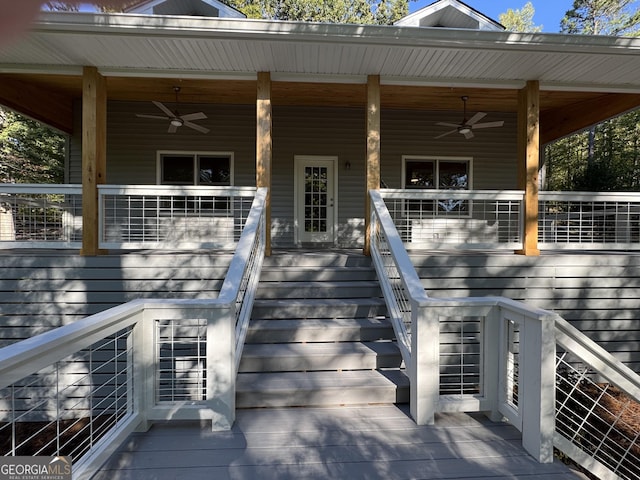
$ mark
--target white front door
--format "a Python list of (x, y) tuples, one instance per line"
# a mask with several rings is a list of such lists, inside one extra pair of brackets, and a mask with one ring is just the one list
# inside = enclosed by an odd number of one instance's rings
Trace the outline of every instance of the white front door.
[(335, 240), (335, 210), (336, 206), (335, 185), (336, 157), (316, 156), (295, 156), (295, 173), (296, 177), (295, 190), (295, 207), (296, 243), (324, 243), (333, 244)]

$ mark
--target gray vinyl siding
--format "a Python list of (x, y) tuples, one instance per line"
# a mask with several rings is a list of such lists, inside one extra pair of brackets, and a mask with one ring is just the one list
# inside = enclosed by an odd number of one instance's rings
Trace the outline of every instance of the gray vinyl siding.
[[(338, 222), (337, 245), (343, 247), (361, 247), (363, 242), (366, 141), (365, 108), (301, 107), (275, 105), (273, 110), (272, 225), (273, 246), (292, 246), (294, 241), (294, 159), (296, 155), (337, 156), (338, 197)], [(161, 113), (149, 102), (112, 102), (108, 106), (107, 184), (156, 184), (156, 153), (162, 150), (185, 151), (221, 151), (234, 153), (234, 184), (240, 186), (255, 186), (255, 138), (256, 132), (255, 105), (207, 105), (189, 104), (179, 107), (185, 113), (204, 111), (209, 118), (197, 122), (212, 130), (206, 135), (183, 127), (175, 134), (168, 134), (166, 121), (136, 118), (136, 113), (156, 114)], [(517, 189), (516, 141), (516, 117), (510, 114), (488, 113), (486, 121), (505, 120), (504, 127), (477, 131), (475, 139), (467, 140), (457, 133), (438, 140), (433, 139), (448, 129), (435, 124), (441, 121), (456, 123), (460, 121), (460, 112), (426, 112), (414, 110), (383, 110), (381, 117), (381, 178), (389, 188), (401, 188), (402, 155), (461, 156), (473, 158), (473, 189)], [(77, 105), (76, 134), (71, 140), (70, 163), (70, 182), (81, 183), (81, 116)]]
[(453, 254), (449, 252), (427, 253), (411, 252), (411, 258), (427, 293), (435, 298), (464, 297), (503, 296), (535, 306), (556, 312), (635, 371), (640, 373), (640, 255), (594, 253), (566, 253), (555, 252), (536, 257), (528, 257), (506, 253), (476, 254)]
[[(208, 134), (203, 134), (182, 126), (175, 135), (167, 133), (168, 123), (161, 120), (143, 119), (136, 117), (136, 113), (153, 114), (163, 114), (153, 104), (145, 102), (109, 102), (107, 121), (107, 166), (106, 183), (119, 185), (136, 184), (157, 184), (157, 151), (213, 151), (234, 152), (234, 184), (238, 186), (255, 186), (255, 106), (186, 104), (180, 106), (180, 112), (189, 113), (202, 111), (209, 115), (207, 119), (196, 122), (212, 131)], [(72, 183), (81, 183), (81, 123), (72, 141), (70, 170)]]

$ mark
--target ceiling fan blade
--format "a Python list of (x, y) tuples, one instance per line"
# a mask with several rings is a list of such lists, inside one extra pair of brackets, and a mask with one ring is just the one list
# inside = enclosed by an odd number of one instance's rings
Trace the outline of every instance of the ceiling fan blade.
[(152, 101), (153, 104), (158, 108), (164, 112), (169, 118), (174, 118), (175, 114), (163, 104), (160, 102), (156, 101)]
[(477, 124), (473, 125), (473, 129), (492, 128), (498, 127), (502, 127), (504, 125), (504, 121), (497, 121), (493, 122), (489, 122)]
[(470, 139), (474, 137), (474, 135), (472, 131), (470, 130), (468, 131), (463, 133), (465, 139)]
[(202, 112), (196, 112), (198, 113), (194, 113), (183, 115), (181, 115), (180, 118), (185, 121), (189, 121), (205, 119), (208, 117)]
[(448, 135), (453, 134), (451, 133), (456, 133), (458, 131), (457, 128), (454, 130), (452, 130), (438, 136), (434, 137), (434, 139), (439, 139)]
[(177, 132), (178, 126), (171, 123), (170, 124), (168, 129), (168, 133), (172, 134)]
[(136, 114), (137, 117), (141, 118), (156, 119), (164, 120), (168, 120), (171, 118), (167, 117), (158, 115)]
[(461, 125), (457, 124), (450, 123), (444, 122), (437, 122), (436, 125), (450, 127), (455, 128), (457, 128)]
[(186, 121), (184, 123), (185, 127), (186, 126), (202, 133), (209, 133), (210, 130), (206, 128), (196, 124)]
[(478, 112), (467, 122), (465, 123), (468, 125), (473, 125), (483, 118), (488, 114), (483, 112)]

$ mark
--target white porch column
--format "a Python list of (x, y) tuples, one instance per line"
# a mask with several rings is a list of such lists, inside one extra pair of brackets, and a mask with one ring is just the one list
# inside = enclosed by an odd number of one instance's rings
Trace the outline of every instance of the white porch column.
[(95, 67), (84, 67), (83, 71), (82, 132), (82, 190), (83, 226), (81, 255), (91, 256), (100, 254), (99, 247), (99, 222), (98, 185), (106, 182), (106, 135), (107, 113), (107, 93), (105, 80)]
[(368, 191), (372, 189), (380, 189), (380, 120), (381, 116), (380, 109), (381, 105), (380, 94), (380, 79), (379, 75), (369, 75), (367, 83), (367, 109), (366, 118), (367, 126), (366, 175), (365, 208), (365, 228), (364, 251), (364, 255), (370, 255), (371, 235), (371, 227), (370, 223), (371, 211), (371, 203)]
[(539, 81), (528, 81), (525, 87), (519, 91), (518, 104), (518, 166), (519, 188), (525, 191), (524, 207), (523, 248), (515, 253), (529, 256), (535, 256), (540, 254), (538, 247), (538, 179), (540, 148), (540, 122)]
[(271, 93), (271, 78), (269, 72), (259, 72), (257, 79), (257, 104), (256, 161), (256, 184), (257, 188), (264, 187), (268, 188), (267, 193), (265, 209), (265, 256), (271, 256), (271, 188), (272, 166), (272, 116)]

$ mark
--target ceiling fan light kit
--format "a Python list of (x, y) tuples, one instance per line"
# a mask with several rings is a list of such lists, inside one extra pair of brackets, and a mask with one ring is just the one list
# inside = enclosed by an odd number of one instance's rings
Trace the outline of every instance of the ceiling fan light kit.
[(477, 123), (488, 114), (484, 112), (477, 112), (474, 116), (467, 120), (467, 114), (466, 103), (468, 100), (468, 96), (462, 96), (461, 99), (463, 102), (463, 119), (460, 124), (456, 124), (444, 122), (438, 122), (437, 125), (441, 126), (452, 127), (453, 129), (435, 137), (436, 140), (457, 132), (462, 135), (467, 139), (470, 139), (474, 137), (473, 130), (477, 129), (501, 127), (504, 125), (504, 121), (487, 122), (483, 123)]
[(206, 113), (200, 112), (182, 115), (178, 112), (177, 108), (179, 104), (178, 95), (181, 89), (177, 86), (173, 88), (175, 95), (176, 110), (173, 111), (160, 102), (156, 101), (151, 102), (166, 115), (163, 116), (159, 115), (136, 114), (136, 116), (140, 118), (144, 118), (164, 120), (168, 120), (169, 124), (168, 133), (176, 133), (178, 128), (184, 126), (205, 134), (209, 133), (210, 130), (192, 122), (195, 120), (207, 119)]

